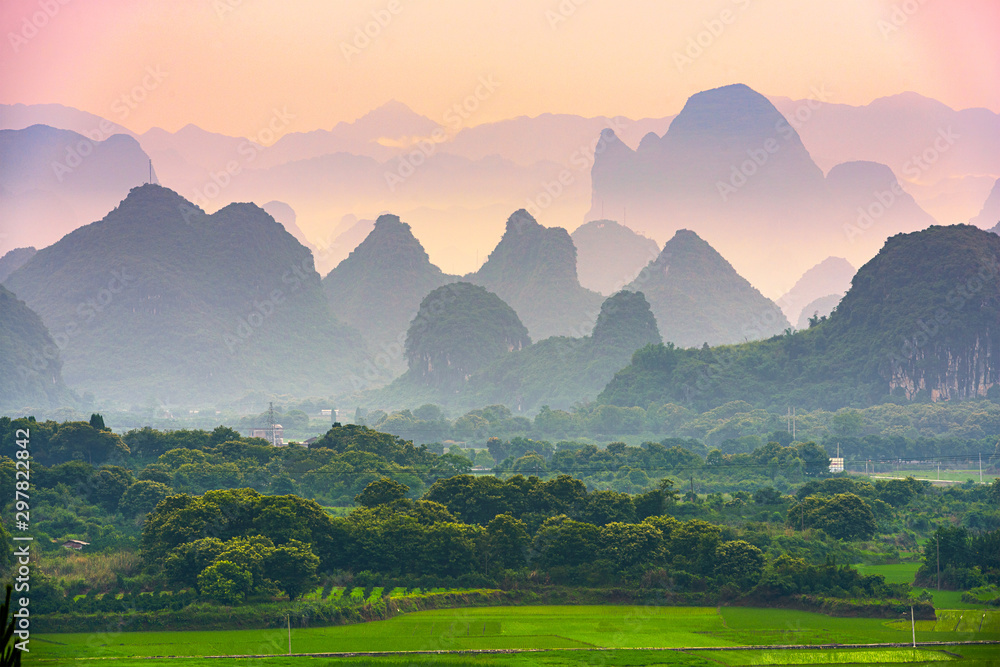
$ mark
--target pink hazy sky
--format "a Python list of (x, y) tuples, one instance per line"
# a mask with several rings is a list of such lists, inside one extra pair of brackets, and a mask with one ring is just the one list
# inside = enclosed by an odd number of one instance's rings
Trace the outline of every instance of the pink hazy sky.
[[(833, 102), (863, 105), (878, 97), (910, 90), (937, 99), (954, 108), (985, 107), (1000, 113), (1000, 4), (994, 0), (707, 0), (692, 2), (677, 0), (507, 0), (503, 1), (433, 0), (314, 1), (244, 0), (4, 0), (0, 8), (3, 43), (0, 59), (0, 103), (60, 103), (107, 117), (139, 133), (155, 125), (173, 131), (189, 123), (225, 134), (251, 136), (267, 125), (277, 108), (295, 115), (293, 131), (329, 128), (395, 98), (440, 123), (451, 106), (476, 93), (481, 76), (500, 84), (483, 99), (465, 125), (548, 112), (657, 118), (677, 112), (691, 93), (739, 81), (765, 94), (803, 98), (822, 88)], [(354, 41), (366, 27), (376, 36)]]

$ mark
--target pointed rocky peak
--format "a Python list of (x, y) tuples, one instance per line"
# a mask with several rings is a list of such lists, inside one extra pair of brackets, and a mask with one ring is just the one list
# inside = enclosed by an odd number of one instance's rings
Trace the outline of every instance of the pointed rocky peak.
[(401, 221), (398, 216), (391, 214), (383, 214), (378, 217), (372, 230), (365, 239), (350, 255), (347, 261), (366, 261), (391, 270), (410, 269), (420, 267), (433, 269), (435, 273), (440, 274), (440, 270), (431, 263), (428, 255), (419, 240), (413, 235), (410, 225)]
[(26, 247), (24, 248), (16, 248), (5, 253), (0, 259), (0, 284), (10, 275), (30, 260), (37, 252), (36, 248), (32, 247)]
[(615, 158), (621, 156), (631, 156), (635, 152), (625, 144), (617, 135), (613, 129), (606, 128), (601, 131), (600, 140), (595, 148), (595, 154), (606, 158)]
[(789, 328), (788, 320), (773, 302), (766, 298), (744, 278), (735, 269), (723, 256), (692, 230), (681, 229), (668, 241), (657, 259), (632, 282), (627, 289), (643, 292), (649, 302), (664, 339), (683, 347), (734, 343), (769, 337)]
[(161, 185), (148, 183), (132, 188), (117, 207), (106, 216), (105, 220), (115, 223), (121, 221), (132, 225), (138, 220), (146, 220), (155, 221), (159, 224), (188, 224), (195, 221), (205, 221), (208, 217), (205, 211), (174, 191)]
[(591, 336), (596, 345), (626, 348), (630, 351), (641, 348), (647, 344), (662, 342), (655, 318), (643, 293), (623, 290), (605, 300), (602, 305)]
[(828, 185), (836, 192), (855, 192), (859, 190), (866, 190), (872, 187), (888, 188), (899, 187), (898, 179), (887, 165), (880, 163), (868, 161), (852, 161), (839, 164), (830, 169), (826, 177)]
[[(791, 322), (799, 322), (805, 314), (805, 309), (813, 307), (812, 303), (818, 299), (835, 295), (834, 306), (848, 290), (856, 270), (846, 259), (838, 257), (829, 257), (805, 272), (790, 290), (776, 301)], [(826, 315), (832, 310), (832, 306), (821, 314)]]
[(636, 151), (640, 153), (654, 151), (658, 149), (660, 144), (660, 137), (654, 132), (650, 132), (642, 137)]
[(768, 99), (744, 84), (733, 84), (697, 93), (689, 98), (679, 115), (673, 120), (666, 135), (678, 138), (712, 138), (717, 141), (731, 136), (771, 136), (775, 134), (776, 125), (785, 119)]
[(970, 221), (970, 223), (983, 228), (988, 228), (996, 233), (1000, 233), (1000, 200), (1000, 178), (994, 184), (990, 193), (985, 201), (982, 209), (979, 214)]
[(654, 264), (666, 269), (677, 267), (692, 269), (698, 268), (706, 270), (710, 268), (736, 274), (735, 270), (727, 260), (708, 243), (692, 230), (684, 229), (679, 229), (666, 244)]
[(559, 276), (576, 282), (576, 251), (568, 232), (562, 228), (546, 228), (524, 209), (519, 209), (508, 218), (503, 236), (488, 258), (486, 262), (475, 275), (484, 280), (509, 280), (521, 282), (542, 275), (552, 277)]

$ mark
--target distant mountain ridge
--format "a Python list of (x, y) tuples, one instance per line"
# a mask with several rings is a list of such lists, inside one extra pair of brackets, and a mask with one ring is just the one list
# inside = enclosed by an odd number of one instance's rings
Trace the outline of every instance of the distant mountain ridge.
[(0, 283), (2, 283), (9, 275), (22, 266), (36, 254), (37, 250), (31, 246), (23, 248), (16, 248), (8, 252), (0, 257)]
[(600, 295), (581, 286), (577, 277), (577, 262), (576, 249), (566, 229), (543, 227), (523, 208), (508, 217), (503, 237), (479, 270), (464, 277), (468, 281), (482, 286), (498, 295), (516, 311), (535, 340), (590, 329), (597, 316), (602, 299)]
[[(388, 386), (359, 396), (358, 400), (367, 405), (389, 408), (432, 402), (455, 409), (466, 410), (491, 404), (507, 405), (517, 412), (533, 411), (547, 406), (556, 409), (570, 409), (581, 402), (591, 401), (636, 350), (661, 341), (654, 318), (642, 293), (620, 291), (604, 301), (592, 332), (584, 337), (551, 337), (526, 346), (522, 344), (492, 346), (492, 358), (484, 359), (459, 382), (445, 383), (431, 381), (422, 373), (411, 370)], [(414, 327), (432, 331), (440, 330), (441, 308), (437, 313), (430, 309), (415, 319)], [(506, 329), (501, 324), (490, 324), (488, 330), (492, 332)], [(444, 359), (452, 358), (449, 352), (430, 365), (439, 367)], [(434, 303), (436, 291), (424, 301)], [(438, 292), (447, 292), (454, 284), (442, 287)], [(452, 343), (442, 348), (442, 352), (456, 346)], [(486, 336), (493, 342), (497, 335)], [(474, 342), (469, 349), (478, 349)]]
[(150, 160), (133, 137), (117, 133), (97, 142), (77, 132), (37, 124), (20, 130), (0, 130), (0, 211), (0, 254), (14, 247), (49, 245), (80, 226), (103, 215), (125, 197), (131, 188), (156, 178), (155, 170), (150, 174)]
[[(790, 322), (802, 322), (801, 318), (812, 316), (817, 300), (827, 298), (836, 295), (838, 301), (850, 288), (851, 280), (856, 272), (854, 268), (846, 259), (837, 257), (828, 257), (804, 273), (790, 290), (776, 301)], [(830, 310), (825, 310), (821, 315), (828, 315)]]
[(680, 230), (665, 245), (658, 257), (649, 263), (627, 289), (644, 293), (654, 314), (663, 339), (681, 347), (728, 344), (764, 338), (780, 333), (789, 327), (789, 323), (776, 305), (761, 294), (706, 242), (691, 230)]
[(349, 388), (348, 375), (359, 367), (366, 348), (359, 334), (336, 320), (326, 302), (309, 252), (257, 205), (235, 203), (209, 216), (173, 191), (154, 184), (133, 189), (119, 205), (99, 221), (78, 229), (40, 252), (8, 278), (5, 286), (17, 292), (40, 316), (55, 336), (65, 337), (63, 372), (69, 385), (129, 405), (154, 401), (218, 401), (235, 399), (251, 391), (327, 395)]
[(888, 234), (921, 230), (934, 222), (901, 187), (889, 168), (871, 163), (853, 162), (836, 166), (825, 176), (804, 146), (795, 127), (764, 97), (741, 83), (693, 94), (662, 137), (646, 136), (634, 152), (607, 129), (604, 134), (604, 151), (596, 152), (592, 176), (592, 203), (587, 219), (602, 217), (608, 212), (627, 212), (629, 226), (658, 239), (668, 236), (678, 229), (692, 229), (727, 257), (740, 272), (766, 293), (779, 294), (788, 288), (776, 265), (799, 274), (832, 252), (860, 262), (874, 255)]
[(404, 363), (402, 348), (408, 326), (416, 315), (421, 302), (433, 290), (458, 278), (445, 274), (432, 263), (420, 243), (413, 235), (409, 226), (394, 215), (386, 214), (379, 217), (370, 233), (351, 254), (322, 279), (323, 289), (330, 306), (340, 319), (357, 329), (377, 347), (389, 345), (395, 352), (392, 370), (400, 370)]
[(660, 250), (656, 242), (612, 220), (595, 220), (580, 226), (570, 234), (577, 251), (577, 266), (580, 284), (584, 287), (605, 295), (610, 295), (632, 281), (649, 261), (657, 256)]
[(58, 347), (39, 316), (29, 308), (11, 292), (0, 285), (0, 359), (5, 370), (0, 375), (0, 408), (10, 410), (65, 407), (72, 406), (76, 401), (64, 383), (61, 372), (62, 364)]
[[(836, 409), (846, 406), (862, 407), (884, 402), (1000, 399), (1000, 237), (970, 225), (933, 226), (923, 231), (892, 236), (877, 256), (856, 272), (851, 288), (828, 319), (791, 335), (730, 347), (690, 350), (662, 346), (641, 350), (604, 390), (598, 400), (621, 405), (648, 405), (656, 401), (689, 404), (704, 410), (738, 399), (763, 407), (790, 405)], [(693, 377), (700, 378), (696, 387), (690, 383)]]

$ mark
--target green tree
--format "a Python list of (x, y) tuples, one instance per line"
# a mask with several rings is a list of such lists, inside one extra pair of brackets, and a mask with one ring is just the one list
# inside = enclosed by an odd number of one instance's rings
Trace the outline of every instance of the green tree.
[(575, 566), (592, 562), (596, 556), (600, 545), (600, 529), (593, 524), (575, 521), (562, 514), (544, 521), (537, 532), (532, 544), (532, 561), (544, 568), (564, 566)]
[(162, 568), (168, 584), (178, 589), (189, 587), (199, 590), (199, 584), (198, 575), (207, 567), (215, 561), (225, 548), (225, 543), (220, 539), (213, 537), (206, 537), (179, 545), (170, 551), (162, 561)]
[(311, 550), (308, 544), (295, 540), (289, 542), (275, 548), (266, 556), (264, 565), (267, 578), (273, 581), (288, 595), (290, 600), (295, 600), (315, 586), (317, 581), (316, 573), (320, 563), (319, 559)]
[(717, 526), (699, 519), (692, 519), (677, 526), (671, 533), (669, 545), (669, 552), (677, 568), (695, 574), (710, 575), (714, 569), (716, 550), (721, 538), (721, 529)]
[(584, 502), (580, 517), (585, 521), (595, 525), (603, 525), (614, 522), (632, 523), (636, 518), (636, 509), (632, 497), (627, 494), (608, 490), (599, 490), (588, 494)]
[(787, 522), (792, 527), (811, 527), (820, 529), (835, 538), (848, 540), (867, 539), (873, 536), (878, 528), (874, 514), (869, 504), (853, 493), (839, 493), (828, 497), (814, 495), (806, 497), (799, 503), (789, 508)]
[(122, 496), (134, 481), (131, 471), (125, 468), (117, 466), (109, 466), (98, 470), (88, 481), (87, 497), (92, 502), (111, 512), (116, 510)]
[(219, 561), (208, 566), (198, 577), (198, 587), (202, 595), (223, 604), (236, 604), (245, 599), (250, 590), (252, 579), (251, 574), (239, 566), (229, 561)]
[(378, 505), (389, 504), (404, 498), (409, 490), (409, 487), (387, 477), (383, 477), (368, 484), (354, 499), (357, 504), (364, 507), (374, 507)]
[(650, 566), (661, 563), (665, 555), (663, 535), (659, 529), (648, 523), (633, 524), (614, 522), (600, 528), (600, 555), (615, 564), (619, 571), (624, 571), (639, 565)]
[(509, 514), (501, 514), (494, 517), (487, 526), (486, 530), (487, 540), (487, 561), (491, 569), (514, 569), (522, 567), (526, 564), (526, 556), (530, 540), (525, 522), (514, 518)]
[(43, 458), (54, 463), (68, 461), (76, 458), (98, 465), (110, 460), (124, 459), (129, 453), (129, 449), (119, 436), (109, 431), (96, 429), (87, 422), (68, 422), (62, 424), (50, 440)]
[(765, 564), (765, 556), (759, 548), (743, 540), (723, 542), (717, 546), (715, 557), (716, 562), (715, 567), (716, 575), (722, 579), (736, 583), (742, 590), (746, 591), (753, 587), (761, 578)]
[(122, 515), (130, 518), (143, 516), (154, 510), (158, 503), (172, 493), (172, 488), (162, 483), (149, 480), (140, 480), (129, 486), (122, 494), (118, 503), (118, 510)]
[(483, 529), (479, 526), (471, 526), (459, 523), (436, 523), (423, 530), (423, 544), (417, 565), (421, 573), (443, 576), (459, 576), (473, 571), (476, 563), (476, 539)]
[(101, 414), (93, 413), (90, 418), (89, 423), (92, 428), (99, 430), (106, 430), (105, 422)]

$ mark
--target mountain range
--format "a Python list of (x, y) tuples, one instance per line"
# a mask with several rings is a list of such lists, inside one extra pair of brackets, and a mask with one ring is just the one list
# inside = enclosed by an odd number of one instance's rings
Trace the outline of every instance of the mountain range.
[(633, 280), (642, 268), (659, 254), (659, 247), (656, 242), (612, 220), (595, 220), (582, 225), (572, 232), (571, 237), (577, 250), (577, 266), (580, 284), (584, 287), (605, 295), (614, 293)]
[(156, 185), (134, 187), (120, 204), (99, 221), (80, 228), (42, 250), (6, 279), (5, 285), (38, 314), (62, 348), (63, 373), (67, 384), (128, 405), (200, 401), (212, 403), (240, 397), (250, 391), (328, 395), (348, 388), (348, 374), (360, 367), (366, 347), (358, 332), (337, 321), (326, 302), (310, 253), (264, 211), (253, 204), (232, 204), (210, 215), (169, 189)]
[[(856, 269), (845, 259), (837, 257), (828, 257), (805, 272), (790, 290), (776, 301), (789, 321), (798, 323), (795, 328), (807, 328), (801, 325), (803, 316), (807, 319), (817, 313), (821, 316), (828, 315), (850, 287)], [(832, 300), (832, 306), (825, 308)]]
[[(356, 400), (369, 407), (393, 407), (434, 403), (454, 409), (465, 410), (492, 404), (504, 404), (519, 412), (537, 410), (545, 406), (565, 410), (580, 402), (592, 400), (638, 348), (662, 342), (648, 304), (641, 293), (621, 291), (604, 300), (592, 332), (582, 337), (553, 336), (532, 344), (520, 332), (524, 329), (514, 313), (493, 294), (467, 283), (445, 284), (426, 298), (409, 332), (406, 345), (410, 363), (409, 371), (386, 387), (355, 396)], [(448, 325), (458, 319), (461, 326)]]
[[(766, 293), (778, 295), (788, 288), (787, 274), (797, 275), (833, 251), (860, 262), (872, 257), (888, 234), (923, 229), (934, 222), (901, 187), (888, 167), (857, 161), (834, 166), (826, 176), (811, 158), (794, 126), (762, 95), (739, 83), (693, 95), (662, 137), (649, 133), (633, 151), (610, 130), (603, 131), (604, 150), (596, 154), (592, 175), (592, 207), (586, 218), (597, 218), (610, 211), (627, 215), (625, 224), (654, 238), (669, 236), (678, 229), (693, 229), (733, 262), (738, 271)], [(775, 272), (775, 266), (782, 266), (787, 273)]]
[(732, 265), (694, 232), (681, 229), (666, 243), (660, 254), (645, 267), (627, 289), (644, 293), (656, 318), (663, 339), (680, 347), (726, 344), (766, 338), (780, 333), (790, 326), (778, 306), (763, 295), (733, 269)]
[(788, 405), (831, 409), (894, 402), (1000, 398), (1000, 238), (972, 225), (933, 226), (923, 231), (892, 236), (877, 255), (858, 270), (847, 293), (830, 317), (801, 332), (731, 347), (681, 350), (669, 345), (643, 348), (607, 386), (598, 400), (623, 405), (648, 405), (653, 402), (677, 402), (707, 409), (736, 399), (775, 409)]
[(0, 130), (0, 212), (0, 254), (12, 248), (28, 246), (43, 247), (55, 242), (78, 227), (102, 216), (124, 198), (131, 188), (156, 178), (148, 157), (134, 138), (123, 134), (114, 134), (97, 141), (76, 132), (42, 125), (33, 125), (21, 130)]
[(507, 219), (504, 235), (479, 270), (466, 276), (465, 280), (484, 287), (498, 295), (516, 311), (534, 340), (590, 330), (596, 320), (602, 300), (601, 295), (581, 286), (578, 280), (576, 249), (568, 232), (561, 228), (543, 227), (525, 209), (519, 209)]

